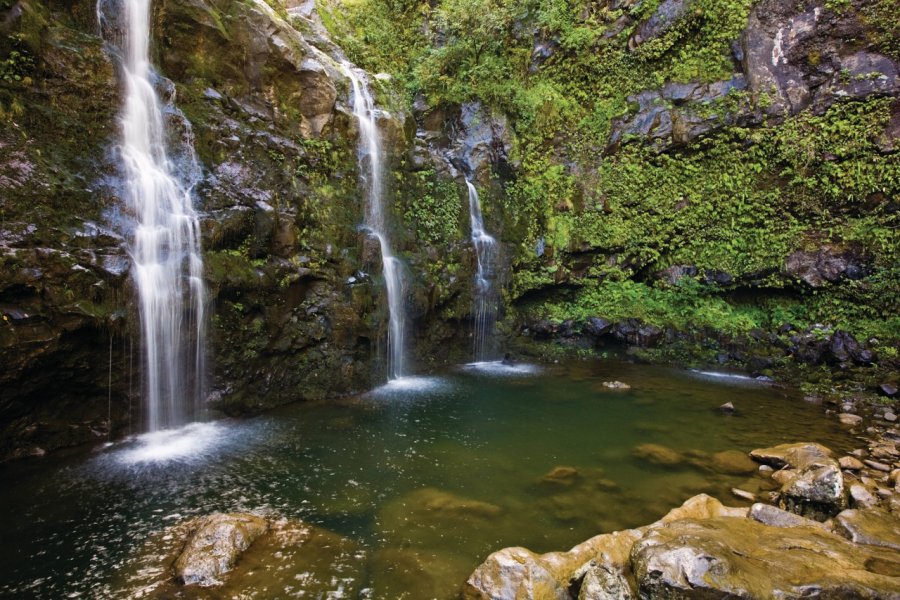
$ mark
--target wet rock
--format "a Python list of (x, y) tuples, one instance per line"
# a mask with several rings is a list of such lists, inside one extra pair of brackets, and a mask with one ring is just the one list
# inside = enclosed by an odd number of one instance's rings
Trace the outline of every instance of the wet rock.
[(849, 493), (852, 505), (856, 508), (872, 508), (878, 504), (878, 500), (863, 486), (859, 484), (852, 484), (849, 489)]
[(778, 469), (788, 466), (794, 469), (803, 469), (812, 465), (827, 464), (831, 460), (831, 450), (817, 443), (794, 443), (792, 444), (784, 444), (769, 448), (756, 449), (750, 452), (750, 457), (759, 463), (766, 464)]
[(841, 413), (837, 416), (842, 425), (850, 426), (852, 427), (860, 425), (864, 419), (861, 416), (848, 413)]
[(890, 465), (885, 463), (869, 459), (863, 461), (865, 465), (871, 468), (881, 472), (888, 473), (892, 470)]
[(205, 586), (220, 583), (220, 578), (234, 566), (241, 554), (252, 544), (255, 539), (267, 531), (268, 525), (266, 520), (255, 515), (238, 513), (220, 514), (200, 518), (195, 524), (192, 532), (183, 550), (175, 562), (174, 569), (177, 578), (186, 585), (197, 584)]
[(517, 600), (521, 598), (530, 598), (552, 600), (572, 600), (567, 590), (554, 576), (550, 569), (541, 561), (539, 556), (524, 548), (508, 548), (492, 554), (475, 570), (466, 582), (463, 595), (466, 600)]
[(630, 345), (641, 347), (650, 347), (656, 345), (663, 337), (663, 330), (655, 326), (647, 325), (636, 319), (628, 319), (615, 325), (612, 329), (612, 333), (617, 339)]
[(827, 360), (832, 364), (839, 364), (851, 361), (864, 365), (869, 364), (873, 361), (873, 354), (860, 346), (853, 336), (846, 332), (840, 330), (835, 332), (829, 344)]
[(824, 528), (823, 524), (817, 521), (800, 516), (794, 513), (783, 510), (769, 504), (757, 503), (750, 508), (748, 515), (749, 518), (769, 526), (776, 527), (809, 527)]
[(851, 470), (858, 471), (864, 468), (864, 464), (856, 458), (850, 456), (846, 456), (840, 458), (838, 462), (841, 468), (847, 470)]
[(631, 386), (627, 384), (620, 381), (606, 381), (602, 382), (602, 386), (607, 389), (624, 391), (626, 390), (630, 390)]
[(683, 463), (685, 458), (682, 454), (668, 447), (658, 444), (648, 443), (639, 445), (633, 449), (632, 454), (637, 458), (655, 465), (666, 466), (670, 467), (679, 465)]
[(731, 492), (735, 497), (751, 502), (756, 502), (756, 495), (750, 492), (737, 488), (732, 488)]
[(575, 580), (581, 579), (577, 600), (632, 600), (634, 596), (632, 590), (627, 581), (620, 571), (609, 565), (595, 561), (591, 561), (576, 572)]
[(805, 469), (784, 484), (781, 490), (781, 506), (798, 514), (819, 520), (823, 520), (843, 510), (847, 504), (842, 473), (836, 463), (824, 466)]
[[(900, 592), (900, 582), (895, 577), (900, 561), (885, 550), (857, 546), (831, 533), (807, 527), (797, 528), (769, 527), (751, 519), (713, 518), (704, 520), (688, 519), (670, 523), (665, 527), (652, 528), (632, 549), (632, 565), (642, 598), (756, 598), (793, 597), (813, 588), (822, 597), (887, 597)], [(872, 566), (879, 561), (887, 561), (876, 569)]]
[(898, 419), (897, 415), (891, 411), (887, 411), (883, 416), (884, 420), (892, 423), (897, 421)]
[(719, 409), (722, 413), (732, 415), (736, 413), (736, 410), (732, 402), (727, 402), (719, 407)]
[(654, 277), (672, 286), (676, 285), (680, 281), (685, 278), (695, 277), (698, 273), (698, 269), (692, 265), (674, 265), (656, 273)]
[(835, 530), (855, 543), (888, 548), (895, 550), (900, 550), (900, 520), (896, 516), (882, 510), (872, 509), (860, 510), (850, 509), (842, 512), (834, 519)]

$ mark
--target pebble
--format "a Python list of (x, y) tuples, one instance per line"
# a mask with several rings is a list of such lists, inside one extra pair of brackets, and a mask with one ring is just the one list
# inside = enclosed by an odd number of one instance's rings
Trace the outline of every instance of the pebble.
[(838, 417), (841, 423), (845, 425), (851, 426), (855, 426), (861, 424), (863, 420), (862, 417), (844, 412), (839, 414)]
[(867, 459), (864, 462), (866, 465), (876, 470), (888, 473), (892, 470), (890, 466), (884, 463), (879, 462), (872, 460)]
[(856, 449), (852, 451), (849, 454), (858, 458), (863, 458), (867, 455), (867, 451), (863, 449)]
[(767, 465), (760, 465), (758, 470), (762, 473), (770, 473), (774, 471), (774, 470), (771, 466)]
[(892, 412), (886, 412), (883, 417), (885, 421), (891, 422), (895, 422), (899, 419), (898, 418), (896, 414)]
[(838, 462), (842, 469), (858, 471), (864, 468), (864, 464), (859, 460), (851, 456), (846, 456), (840, 458)]
[(894, 495), (893, 491), (887, 488), (880, 488), (880, 487), (876, 490), (876, 494), (880, 497), (885, 499), (889, 498)]
[(736, 488), (731, 489), (732, 494), (739, 498), (741, 498), (752, 502), (756, 500), (756, 496), (752, 493)]

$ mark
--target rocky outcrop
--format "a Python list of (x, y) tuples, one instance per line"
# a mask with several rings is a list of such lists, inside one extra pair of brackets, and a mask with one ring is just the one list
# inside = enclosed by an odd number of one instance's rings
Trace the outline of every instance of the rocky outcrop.
[(858, 249), (825, 245), (817, 249), (808, 251), (800, 250), (794, 252), (788, 256), (785, 262), (785, 272), (790, 276), (798, 279), (810, 287), (817, 288), (830, 283), (838, 283), (844, 280), (858, 280), (866, 274), (867, 268), (866, 262)]
[[(835, 10), (798, 1), (767, 0), (756, 4), (735, 47), (735, 57), (740, 69), (728, 80), (707, 84), (696, 83), (668, 84), (659, 90), (647, 90), (628, 98), (639, 107), (635, 113), (615, 121), (608, 143), (608, 151), (629, 140), (646, 140), (659, 151), (685, 144), (714, 130), (730, 125), (771, 124), (809, 108), (820, 114), (833, 104), (845, 100), (897, 94), (900, 90), (900, 65), (894, 57), (883, 54), (874, 44), (866, 43), (866, 27), (856, 10)], [(629, 48), (636, 49), (647, 40), (657, 39), (689, 16), (690, 1), (666, 0), (648, 20), (640, 24), (628, 42)], [(846, 44), (850, 38), (860, 40), (857, 44)]]
[(510, 548), (493, 553), (468, 579), (463, 595), (468, 600), (516, 600), (522, 598), (545, 598), (567, 600), (594, 598), (669, 598), (700, 599), (733, 597), (758, 598), (804, 595), (812, 590), (824, 596), (891, 598), (900, 593), (900, 562), (890, 550), (851, 542), (814, 522), (760, 516), (761, 512), (728, 508), (706, 495), (692, 498), (654, 524), (642, 528), (597, 536), (568, 551), (539, 555), (522, 548)]

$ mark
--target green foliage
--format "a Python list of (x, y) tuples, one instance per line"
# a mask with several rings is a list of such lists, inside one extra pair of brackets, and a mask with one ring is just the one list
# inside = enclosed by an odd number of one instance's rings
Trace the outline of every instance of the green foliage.
[(439, 179), (433, 170), (412, 172), (406, 181), (401, 183), (404, 199), (403, 220), (407, 230), (414, 232), (418, 240), (425, 245), (437, 245), (443, 247), (463, 239), (461, 216), (465, 201), (461, 190), (451, 181)]
[(35, 66), (35, 61), (31, 51), (25, 42), (24, 33), (15, 33), (8, 36), (6, 41), (0, 47), (0, 82), (9, 84), (14, 83), (22, 83), (29, 85)]

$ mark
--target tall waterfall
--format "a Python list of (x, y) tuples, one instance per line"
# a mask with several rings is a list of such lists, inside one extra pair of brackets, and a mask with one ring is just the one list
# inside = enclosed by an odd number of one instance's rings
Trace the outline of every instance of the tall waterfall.
[(383, 175), (384, 171), (381, 142), (376, 120), (377, 114), (372, 95), (361, 74), (357, 73), (349, 63), (345, 62), (340, 66), (352, 85), (352, 107), (359, 124), (359, 135), (357, 153), (361, 186), (366, 193), (366, 208), (365, 225), (368, 230), (379, 242), (387, 294), (389, 318), (388, 337), (387, 376), (390, 381), (405, 375), (405, 326), (406, 320), (404, 307), (405, 287), (401, 262), (393, 255), (390, 245), (384, 203)]
[[(120, 149), (124, 170), (128, 213), (135, 221), (134, 233), (129, 239), (133, 278), (137, 289), (142, 337), (144, 418), (147, 430), (156, 431), (178, 426), (195, 419), (202, 390), (205, 330), (203, 268), (201, 252), (199, 219), (192, 205), (192, 182), (179, 178), (176, 164), (169, 158), (163, 108), (154, 86), (159, 80), (150, 63), (150, 0), (124, 0), (106, 15), (102, 1), (98, 8), (102, 31), (108, 26), (114, 39), (107, 39), (123, 53), (124, 105), (121, 112), (122, 141)], [(187, 152), (191, 170), (197, 170), (192, 145)]]
[(490, 358), (490, 342), (497, 315), (499, 297), (496, 288), (498, 249), (497, 241), (485, 231), (479, 196), (476, 188), (472, 182), (467, 179), (469, 206), (471, 226), (471, 237), (476, 254), (477, 266), (475, 281), (474, 310), (474, 361), (480, 362)]

